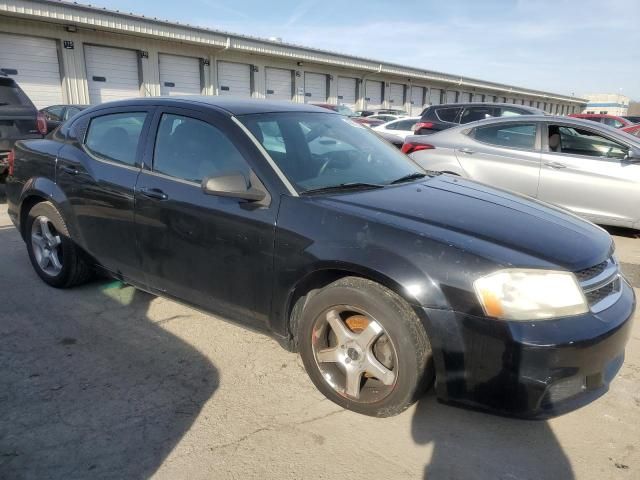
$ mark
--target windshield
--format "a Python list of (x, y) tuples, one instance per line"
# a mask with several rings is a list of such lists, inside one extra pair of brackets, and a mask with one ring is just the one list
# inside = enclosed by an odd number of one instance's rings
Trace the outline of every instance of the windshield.
[(308, 191), (349, 184), (364, 184), (387, 185), (401, 178), (417, 173), (425, 173), (422, 169), (394, 147), (381, 139), (367, 128), (356, 123), (341, 115), (317, 113), (284, 112), (243, 116), (238, 117), (262, 144), (278, 166), (300, 193)]

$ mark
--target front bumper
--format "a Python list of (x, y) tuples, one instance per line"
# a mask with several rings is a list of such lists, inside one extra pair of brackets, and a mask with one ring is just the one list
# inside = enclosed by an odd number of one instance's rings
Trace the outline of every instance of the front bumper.
[(550, 417), (578, 408), (606, 392), (610, 383), (622, 364), (635, 308), (635, 295), (630, 286), (623, 280), (622, 294), (616, 303), (602, 312), (558, 319), (533, 322), (514, 322), (502, 321), (450, 311), (424, 308), (423, 319), (431, 341), (436, 372), (436, 394), (442, 402), (459, 404), (503, 414), (524, 417)]

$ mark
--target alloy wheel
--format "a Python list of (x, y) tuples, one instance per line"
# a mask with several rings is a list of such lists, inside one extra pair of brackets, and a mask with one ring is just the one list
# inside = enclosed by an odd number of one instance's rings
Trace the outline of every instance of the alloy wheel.
[(39, 216), (34, 220), (31, 230), (31, 242), (35, 259), (40, 269), (48, 275), (53, 276), (59, 275), (63, 268), (62, 243), (61, 238), (49, 218), (45, 216)]

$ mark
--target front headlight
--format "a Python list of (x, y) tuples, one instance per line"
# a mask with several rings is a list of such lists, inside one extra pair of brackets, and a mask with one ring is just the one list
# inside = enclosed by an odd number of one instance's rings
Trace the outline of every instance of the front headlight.
[(475, 292), (485, 312), (489, 316), (507, 320), (536, 320), (580, 314), (587, 312), (589, 308), (587, 302), (574, 274), (560, 271), (528, 269), (505, 269), (477, 279), (474, 283)]

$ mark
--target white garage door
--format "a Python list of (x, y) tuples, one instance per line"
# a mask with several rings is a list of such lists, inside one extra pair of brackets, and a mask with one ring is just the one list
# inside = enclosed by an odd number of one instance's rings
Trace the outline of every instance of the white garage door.
[(325, 74), (321, 74), (309, 72), (305, 72), (304, 80), (305, 98), (305, 103), (312, 102), (327, 102), (327, 77)]
[(459, 98), (459, 103), (467, 103), (471, 101), (471, 93), (465, 92), (461, 92)]
[(429, 99), (429, 103), (432, 105), (437, 105), (441, 103), (441, 99), (442, 91), (441, 89), (430, 88)]
[(268, 67), (265, 68), (266, 80), (266, 97), (269, 99), (288, 100), (292, 100), (293, 94), (292, 71), (288, 70)]
[(423, 109), (424, 109), (425, 91), (424, 87), (412, 86), (411, 89), (411, 115), (415, 116), (420, 115)]
[(357, 99), (357, 84), (355, 78), (338, 77), (338, 104), (345, 105), (355, 110)]
[(52, 105), (64, 103), (62, 94), (61, 79), (59, 68), (57, 47), (55, 40), (17, 35), (0, 34), (0, 68), (11, 77), (15, 79), (37, 107), (42, 108)]
[(383, 99), (382, 94), (383, 82), (377, 81), (367, 80), (365, 88), (366, 109), (378, 109), (382, 108), (382, 103)]
[(140, 96), (137, 51), (122, 49), (84, 45), (90, 104), (98, 104), (104, 102)]
[(493, 94), (485, 94), (484, 99), (485, 102), (495, 102), (496, 98)]
[(197, 58), (164, 54), (159, 54), (159, 63), (160, 87), (161, 95), (198, 95), (202, 93), (201, 84), (200, 60)]
[(404, 109), (404, 85), (400, 84), (392, 83), (391, 82), (389, 92), (389, 101), (390, 107), (395, 108)]
[(478, 93), (474, 93), (472, 99), (473, 102), (477, 102), (478, 103), (483, 101), (483, 95)]
[(446, 93), (446, 102), (447, 104), (456, 103), (457, 101), (458, 93), (457, 91), (447, 90)]
[(251, 97), (251, 66), (246, 64), (218, 61), (218, 94), (223, 95), (237, 97)]

